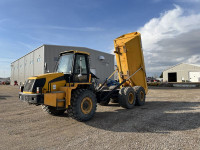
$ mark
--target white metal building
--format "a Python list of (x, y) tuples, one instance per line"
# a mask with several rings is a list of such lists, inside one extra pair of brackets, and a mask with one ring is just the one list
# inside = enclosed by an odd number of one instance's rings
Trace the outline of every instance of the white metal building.
[(167, 69), (163, 72), (163, 81), (166, 82), (200, 82), (200, 65), (190, 64), (184, 63), (180, 63), (182, 64), (178, 64)]
[(90, 53), (90, 69), (99, 79), (99, 83), (103, 82), (106, 78), (110, 76), (114, 70), (114, 55), (107, 53), (83, 47), (62, 46), (56, 45), (42, 45), (24, 56), (11, 63), (11, 85), (13, 85), (15, 80), (16, 81), (20, 84), (24, 83), (28, 78), (28, 77), (35, 76), (41, 74), (43, 74), (49, 72), (54, 72), (55, 70), (55, 66), (58, 59), (58, 55), (62, 52), (69, 50), (73, 50), (84, 51)]

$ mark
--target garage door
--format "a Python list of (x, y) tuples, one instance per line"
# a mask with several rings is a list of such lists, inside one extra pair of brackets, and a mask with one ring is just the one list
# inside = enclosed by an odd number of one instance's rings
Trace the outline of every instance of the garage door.
[(175, 72), (173, 73), (168, 73), (168, 82), (177, 82), (177, 73)]
[(200, 72), (189, 72), (190, 83), (191, 82), (200, 82)]

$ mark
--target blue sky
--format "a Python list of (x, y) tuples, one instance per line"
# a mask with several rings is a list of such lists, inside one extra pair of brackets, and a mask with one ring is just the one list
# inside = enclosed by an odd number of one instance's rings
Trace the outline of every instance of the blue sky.
[[(192, 54), (187, 52), (192, 50), (191, 49), (190, 45), (181, 47), (181, 42), (185, 43), (182, 35), (193, 32), (196, 33), (195, 38), (191, 42), (200, 43), (198, 33), (200, 30), (200, 21), (196, 21), (200, 16), (199, 12), (200, 8), (200, 0), (117, 0), (61, 0), (57, 1), (53, 0), (0, 0), (0, 50), (1, 54), (0, 59), (0, 77), (5, 77), (10, 76), (10, 63), (43, 44), (67, 45), (72, 46), (79, 46), (86, 47), (110, 53), (113, 49), (113, 41), (116, 37), (129, 32), (140, 31), (142, 35), (147, 72), (148, 75), (152, 75), (159, 74), (166, 68), (177, 63), (185, 62), (190, 63), (200, 63), (200, 45), (193, 46)], [(169, 43), (175, 42), (171, 45), (174, 49), (179, 49), (179, 53), (183, 47), (181, 56), (178, 52), (173, 51), (168, 53), (165, 58), (160, 59), (164, 52), (169, 49)], [(173, 58), (176, 60), (169, 63), (169, 58)], [(170, 54), (175, 52), (176, 56)], [(178, 36), (179, 41), (176, 41)]]

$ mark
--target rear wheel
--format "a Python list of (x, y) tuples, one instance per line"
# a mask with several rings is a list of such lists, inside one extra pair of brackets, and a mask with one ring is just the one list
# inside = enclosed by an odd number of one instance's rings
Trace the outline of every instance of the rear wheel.
[(118, 97), (119, 103), (120, 105), (125, 108), (130, 109), (134, 107), (136, 100), (134, 89), (131, 87), (123, 87), (119, 92), (119, 99)]
[(146, 95), (145, 92), (144, 88), (140, 86), (135, 86), (134, 88), (136, 92), (136, 105), (141, 106), (145, 104)]
[(56, 107), (48, 106), (46, 105), (42, 105), (43, 112), (44, 111), (48, 113), (48, 114), (56, 116), (63, 115), (66, 110), (57, 110)]
[(97, 102), (95, 94), (92, 91), (84, 89), (78, 89), (74, 91), (73, 91), (71, 99), (71, 104), (68, 109), (68, 112), (69, 116), (79, 121), (86, 121), (90, 119), (94, 116), (96, 109), (96, 104)]

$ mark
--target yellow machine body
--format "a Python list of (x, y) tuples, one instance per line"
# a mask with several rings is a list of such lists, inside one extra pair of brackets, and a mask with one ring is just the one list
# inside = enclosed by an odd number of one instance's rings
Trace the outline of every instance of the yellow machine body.
[[(44, 74), (32, 77), (29, 77), (28, 80), (32, 80), (41, 79), (45, 78), (46, 80), (44, 87), (42, 89), (42, 93), (46, 93), (48, 90), (48, 83), (48, 82), (52, 80), (63, 76), (65, 74), (61, 73), (46, 73), (48, 74)], [(61, 81), (54, 82), (51, 84), (55, 86), (53, 86), (49, 87), (50, 88), (49, 91), (58, 91), (59, 87), (63, 86), (67, 83), (66, 82), (65, 80), (61, 80)], [(35, 94), (32, 92), (23, 91), (23, 93), (30, 94)]]
[[(64, 107), (65, 102), (64, 102), (66, 95), (67, 94), (63, 91), (60, 91), (56, 92), (48, 93), (44, 94), (44, 104), (47, 105), (55, 107)], [(64, 100), (62, 101), (56, 101), (58, 100)]]
[[(77, 88), (80, 85), (87, 85), (92, 84), (91, 81), (91, 74), (89, 74), (89, 82), (85, 83), (67, 83), (65, 79), (61, 77), (65, 76), (64, 75), (63, 73), (58, 73), (54, 72), (56, 73), (49, 73), (36, 76), (28, 78), (28, 83), (30, 80), (45, 79), (45, 83), (42, 89), (42, 93), (44, 96), (44, 105), (46, 105), (56, 107), (64, 107), (68, 108), (71, 103), (71, 96), (72, 90)], [(70, 50), (71, 51), (66, 51), (62, 53), (78, 53), (82, 54), (89, 55), (89, 53), (80, 51)], [(23, 91), (23, 94), (27, 94), (31, 95), (32, 94), (37, 94), (33, 92)], [(51, 82), (51, 84), (48, 83)]]
[(44, 96), (44, 105), (46, 105), (56, 107), (64, 107), (68, 108), (71, 103), (71, 96), (72, 90), (76, 89), (79, 86), (77, 85), (84, 84), (92, 84), (90, 83), (76, 83), (72, 84), (71, 82), (70, 86), (68, 83), (67, 86), (65, 86), (59, 87), (59, 91), (55, 91), (50, 93), (45, 93)]
[[(133, 74), (134, 74), (129, 80), (122, 85), (123, 86), (132, 86), (130, 87), (137, 86), (142, 86), (145, 90), (146, 94), (148, 92), (148, 88), (146, 80), (146, 76), (144, 59), (143, 52), (142, 48), (141, 37), (140, 33), (136, 32), (132, 32), (134, 33), (129, 33), (121, 36), (115, 39), (114, 41), (115, 51), (114, 51), (116, 58), (117, 63), (118, 71), (119, 82), (121, 82), (125, 79), (127, 79)], [(136, 71), (139, 69), (139, 70), (137, 73)]]

